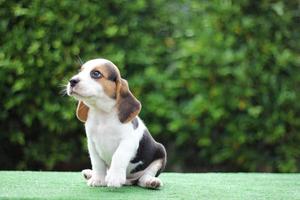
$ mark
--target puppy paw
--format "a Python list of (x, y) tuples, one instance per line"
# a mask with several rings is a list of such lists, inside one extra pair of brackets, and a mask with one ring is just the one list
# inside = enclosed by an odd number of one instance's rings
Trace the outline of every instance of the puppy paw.
[(96, 176), (92, 176), (87, 182), (87, 185), (91, 187), (101, 187), (106, 186), (106, 183), (104, 179)]
[(119, 172), (109, 171), (111, 170), (109, 170), (106, 176), (105, 181), (107, 182), (107, 186), (110, 187), (121, 187), (124, 183), (125, 185), (126, 179), (126, 175), (125, 173), (123, 174)]
[(157, 189), (158, 188), (162, 186), (163, 186), (163, 184), (160, 179), (155, 177), (151, 177), (151, 178), (147, 180), (145, 184), (147, 188)]
[(163, 184), (159, 178), (151, 176), (147, 176), (147, 175), (145, 176), (140, 178), (138, 182), (138, 185), (142, 187), (152, 189), (157, 189), (164, 185)]
[(92, 170), (90, 169), (84, 169), (86, 170), (82, 170), (82, 172), (81, 172), (83, 176), (86, 180), (89, 180), (92, 176)]

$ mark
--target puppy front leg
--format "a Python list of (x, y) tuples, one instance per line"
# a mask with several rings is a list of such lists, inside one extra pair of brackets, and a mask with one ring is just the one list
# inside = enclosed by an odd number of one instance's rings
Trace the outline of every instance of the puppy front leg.
[[(106, 172), (106, 167), (104, 162), (100, 157), (97, 152), (94, 144), (89, 138), (88, 141), (88, 149), (90, 157), (92, 167), (92, 171), (90, 175), (91, 176), (88, 180), (87, 183), (88, 185), (93, 187), (100, 186), (106, 186), (105, 178)], [(90, 174), (90, 171), (86, 170), (82, 170), (83, 174), (88, 171)]]
[(127, 140), (120, 142), (119, 146), (115, 152), (112, 158), (111, 165), (107, 173), (105, 180), (107, 182), (107, 186), (110, 187), (121, 187), (126, 181), (126, 170), (129, 163), (136, 149), (136, 147), (133, 141)]

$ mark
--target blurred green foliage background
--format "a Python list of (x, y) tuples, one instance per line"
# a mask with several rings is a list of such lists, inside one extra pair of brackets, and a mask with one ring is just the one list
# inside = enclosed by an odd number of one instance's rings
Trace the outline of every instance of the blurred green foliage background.
[(0, 0), (0, 169), (37, 170), (79, 170), (90, 167), (83, 124), (75, 118), (76, 101), (60, 93), (69, 78), (77, 72), (80, 65), (77, 60), (78, 55), (85, 61), (100, 57), (110, 59), (119, 67), (124, 78), (128, 80), (132, 91), (142, 103), (143, 107), (140, 115), (145, 122), (155, 138), (166, 146), (169, 156), (167, 169), (177, 171), (243, 171), (300, 172), (300, 90), (300, 37), (300, 1), (288, 1), (266, 0), (259, 1), (245, 0), (238, 1), (226, 0), (203, 1), (193, 0), (133, 0), (129, 2), (124, 0), (96, 1), (74, 0)]

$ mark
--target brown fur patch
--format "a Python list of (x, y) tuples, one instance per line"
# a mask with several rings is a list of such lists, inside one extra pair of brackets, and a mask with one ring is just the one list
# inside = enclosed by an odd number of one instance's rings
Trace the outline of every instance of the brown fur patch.
[(116, 98), (116, 82), (115, 82), (120, 76), (120, 74), (118, 69), (113, 63), (109, 63), (109, 62), (102, 65), (96, 67), (92, 70), (97, 70), (104, 76), (101, 78), (96, 80), (97, 82), (101, 84), (103, 88), (105, 93), (110, 97), (114, 99)]
[(88, 115), (89, 108), (81, 101), (79, 101), (78, 104), (77, 108), (76, 113), (77, 118), (82, 122), (86, 122)]
[(119, 94), (118, 95), (117, 99), (118, 103), (117, 107), (119, 111), (118, 116), (120, 120), (122, 123), (126, 123), (130, 121), (139, 114), (140, 110), (141, 110), (141, 106), (140, 102), (136, 99), (130, 91), (128, 85), (127, 81), (123, 79), (120, 79), (117, 84), (117, 90)]

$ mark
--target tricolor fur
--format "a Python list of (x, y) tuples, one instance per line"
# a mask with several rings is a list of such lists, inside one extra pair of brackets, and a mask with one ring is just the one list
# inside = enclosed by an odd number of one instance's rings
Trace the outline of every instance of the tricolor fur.
[(157, 177), (164, 168), (166, 164), (166, 152), (164, 146), (153, 139), (143, 122), (138, 116), (141, 109), (141, 104), (130, 91), (127, 81), (121, 78), (118, 68), (110, 61), (103, 59), (94, 59), (83, 64), (80, 72), (71, 79), (67, 87), (67, 92), (69, 96), (73, 96), (78, 102), (76, 115), (79, 120), (85, 123), (85, 127), (87, 138), (88, 148), (92, 165), (92, 169), (83, 170), (83, 174), (86, 179), (89, 186), (101, 186), (118, 187), (125, 185), (137, 184), (140, 186), (150, 188), (158, 188), (163, 184)]

